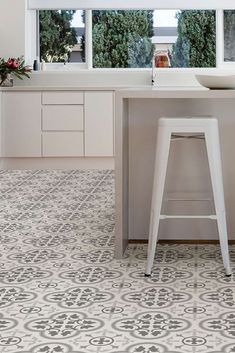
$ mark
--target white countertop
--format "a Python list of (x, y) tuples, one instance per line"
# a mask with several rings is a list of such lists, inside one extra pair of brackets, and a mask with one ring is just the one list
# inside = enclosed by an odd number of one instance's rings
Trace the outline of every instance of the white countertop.
[(47, 85), (41, 86), (37, 85), (19, 86), (16, 85), (12, 87), (0, 87), (0, 91), (62, 91), (60, 90), (67, 91), (87, 91), (92, 90), (97, 91), (102, 90), (100, 91), (105, 91), (109, 90), (114, 91), (124, 90), (131, 91), (145, 91), (149, 92), (157, 90), (158, 91), (176, 91), (193, 90), (197, 91), (205, 90), (209, 90), (203, 87), (182, 87), (176, 86), (178, 87), (170, 86), (171, 87), (166, 86), (154, 87), (150, 85), (135, 86), (125, 85), (117, 85), (113, 86), (107, 85), (101, 85), (97, 86), (89, 85), (78, 86), (72, 85), (71, 86), (67, 85), (57, 85), (51, 86)]
[(119, 99), (144, 98), (148, 99), (149, 98), (209, 98), (235, 98), (235, 89), (225, 89), (213, 90), (202, 87), (155, 87), (149, 86), (147, 87), (134, 87), (130, 88), (120, 89), (116, 91), (116, 97)]
[(206, 88), (202, 87), (192, 87), (188, 86), (183, 87), (165, 86), (158, 87), (148, 86), (84, 86), (68, 86), (22, 86), (4, 87), (0, 87), (0, 91), (14, 92), (19, 91), (91, 91), (116, 91), (117, 98), (184, 98), (235, 98), (235, 89), (210, 90)]
[(4, 87), (0, 87), (0, 91), (81, 91), (87, 91), (92, 90), (97, 91), (102, 90), (100, 91), (105, 91), (109, 90), (114, 91), (118, 89), (122, 89), (124, 87), (122, 86), (114, 86), (116, 87), (110, 86), (69, 86), (63, 85), (65, 86), (22, 86)]

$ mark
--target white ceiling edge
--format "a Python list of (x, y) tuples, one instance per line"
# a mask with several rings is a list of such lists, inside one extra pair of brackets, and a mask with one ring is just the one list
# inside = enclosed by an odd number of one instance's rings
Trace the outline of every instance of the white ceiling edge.
[(163, 0), (165, 1), (159, 0), (28, 0), (28, 8), (31, 9), (86, 9), (102, 10), (103, 9), (199, 9), (235, 9), (235, 0)]

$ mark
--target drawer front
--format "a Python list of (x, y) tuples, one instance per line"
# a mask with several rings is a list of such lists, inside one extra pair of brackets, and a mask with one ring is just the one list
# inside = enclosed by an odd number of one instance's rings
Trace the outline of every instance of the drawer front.
[(42, 136), (42, 141), (43, 157), (75, 157), (84, 156), (83, 136), (83, 132), (44, 132)]
[(55, 105), (50, 105), (48, 106), (43, 106), (42, 115), (42, 124), (43, 130), (62, 130), (64, 131), (83, 130), (83, 106), (79, 105), (63, 105), (59, 106)]
[(84, 96), (83, 92), (72, 91), (68, 91), (64, 92), (65, 91), (61, 92), (43, 92), (42, 95), (42, 104), (50, 105), (57, 104), (83, 104), (84, 102)]

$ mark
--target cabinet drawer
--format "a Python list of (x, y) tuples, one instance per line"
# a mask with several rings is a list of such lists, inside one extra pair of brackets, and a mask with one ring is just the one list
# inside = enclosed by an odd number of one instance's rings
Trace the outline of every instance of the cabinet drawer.
[(84, 100), (84, 96), (83, 92), (72, 91), (68, 91), (64, 92), (65, 91), (61, 92), (43, 92), (42, 95), (42, 104), (50, 105), (57, 104), (83, 104)]
[(42, 124), (43, 130), (61, 130), (65, 131), (72, 130), (83, 130), (83, 106), (79, 105), (59, 105), (61, 106), (53, 105), (43, 106), (42, 115)]
[(84, 155), (83, 138), (83, 132), (44, 132), (42, 136), (43, 157), (76, 157)]

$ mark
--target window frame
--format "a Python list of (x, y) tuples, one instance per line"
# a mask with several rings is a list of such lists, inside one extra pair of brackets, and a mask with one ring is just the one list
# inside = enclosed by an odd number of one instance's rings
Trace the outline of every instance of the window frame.
[(164, 0), (164, 3), (160, 0), (108, 0), (110, 1), (104, 0), (28, 0), (28, 9), (36, 10), (37, 9), (78, 9), (87, 10), (85, 9), (94, 10), (119, 9), (144, 9), (148, 10), (155, 9), (180, 9), (191, 10), (195, 9), (202, 10), (215, 10), (219, 9), (230, 10), (234, 9), (234, 5), (231, 4), (231, 0)]
[[(66, 4), (73, 2), (79, 4), (74, 10), (85, 10), (85, 49), (86, 51), (85, 56), (86, 60), (85, 63), (66, 63), (66, 65), (63, 63), (46, 63), (46, 68), (50, 71), (75, 71), (80, 70), (111, 71), (120, 71), (127, 70), (128, 72), (133, 71), (149, 71), (152, 69), (150, 68), (93, 68), (92, 41), (92, 9), (86, 8), (88, 9), (81, 8), (82, 1), (78, 0), (66, 0)], [(235, 62), (224, 62), (224, 39), (223, 16), (223, 10), (235, 10), (235, 5), (228, 7), (228, 1), (223, 0), (223, 4), (223, 8), (209, 8), (216, 11), (216, 66), (213, 68), (171, 68), (170, 72), (184, 72), (193, 73), (218, 72), (218, 70), (235, 70)], [(65, 0), (28, 0), (31, 5), (39, 4), (35, 10), (37, 11), (44, 9), (52, 9), (50, 6), (51, 1), (55, 4), (65, 4)], [(164, 7), (164, 9), (168, 8), (175, 9), (173, 8), (189, 9), (189, 5), (184, 7), (184, 8), (176, 6), (167, 7), (172, 1), (176, 4), (176, 0), (164, 0), (168, 2)], [(155, 2), (154, 10), (163, 9), (163, 6), (157, 6)], [(160, 72), (169, 72), (170, 69), (159, 68)], [(196, 10), (206, 9), (202, 5), (196, 7)], [(35, 35), (38, 40), (36, 45), (39, 46), (39, 34), (35, 33)], [(185, 0), (178, 0), (177, 4), (179, 3), (183, 4)], [(206, 4), (212, 0), (201, 0)], [(97, 0), (98, 4), (104, 0)], [(193, 4), (200, 2), (193, 0)], [(65, 9), (71, 9), (68, 5)], [(62, 8), (54, 7), (53, 9), (60, 9)], [(126, 4), (131, 1), (126, 0)], [(36, 26), (38, 31), (40, 26)], [(45, 5), (45, 1), (48, 6), (47, 8)], [(120, 4), (120, 0), (116, 1)], [(225, 1), (227, 6), (224, 5)], [(150, 3), (153, 0), (149, 0)], [(221, 0), (219, 0), (219, 1), (221, 5)], [(195, 4), (193, 8), (195, 10)], [(145, 9), (147, 9), (145, 4)], [(188, 0), (185, 1), (188, 3)], [(93, 10), (97, 8), (93, 8)]]
[[(86, 69), (88, 69), (92, 68), (92, 30), (91, 32), (90, 28), (92, 25), (92, 11), (90, 10), (85, 10), (85, 62), (83, 63), (65, 63), (61, 62), (55, 63), (45, 63), (47, 69), (51, 71), (57, 70), (70, 71)], [(40, 57), (40, 49), (39, 16), (39, 11), (42, 9), (37, 9), (36, 12), (36, 20), (37, 22), (36, 27), (36, 31), (35, 35), (36, 39), (36, 56)], [(74, 9), (77, 10), (79, 9)]]
[[(217, 17), (216, 21), (218, 28), (216, 33), (218, 52), (217, 62), (218, 62), (217, 66), (219, 69), (230, 70), (234, 70), (235, 68), (235, 61), (233, 62), (228, 62), (224, 61), (224, 10), (227, 10), (225, 9), (221, 9), (217, 11)], [(235, 10), (235, 6), (234, 5), (234, 9), (229, 9), (231, 10)]]

